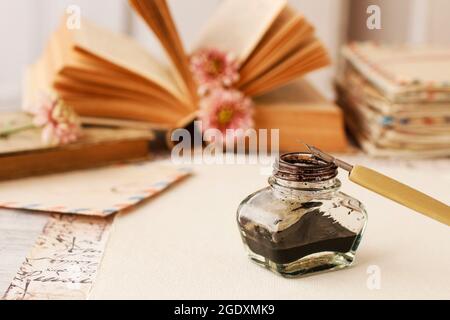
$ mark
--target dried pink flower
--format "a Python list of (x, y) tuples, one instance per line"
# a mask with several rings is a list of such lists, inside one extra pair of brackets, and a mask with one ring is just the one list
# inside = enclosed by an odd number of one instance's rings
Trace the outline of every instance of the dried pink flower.
[(227, 129), (241, 129), (245, 130), (253, 127), (253, 104), (250, 98), (244, 96), (241, 92), (233, 89), (226, 89), (221, 88), (212, 90), (209, 95), (200, 100), (200, 105), (199, 118), (202, 122), (202, 126), (204, 130), (212, 128), (220, 130), (223, 134), (227, 134)]
[(190, 66), (195, 80), (199, 87), (199, 94), (203, 95), (214, 88), (221, 87), (229, 87), (237, 81), (239, 80), (239, 67), (237, 61), (231, 53), (226, 53), (216, 49), (201, 49), (193, 54), (190, 59)]
[(41, 99), (33, 110), (34, 117), (33, 122), (34, 126), (42, 127), (42, 138), (44, 143), (60, 145), (71, 143), (76, 141), (81, 135), (81, 129), (79, 120), (72, 108), (65, 104), (62, 100), (57, 97), (53, 98), (47, 95), (42, 95)]

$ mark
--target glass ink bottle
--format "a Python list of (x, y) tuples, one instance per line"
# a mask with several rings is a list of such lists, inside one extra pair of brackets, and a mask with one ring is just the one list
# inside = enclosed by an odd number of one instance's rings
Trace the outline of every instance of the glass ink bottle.
[(251, 260), (272, 271), (286, 277), (297, 277), (320, 272), (340, 269), (351, 265), (353, 261), (367, 221), (367, 214), (361, 202), (339, 191), (341, 184), (337, 177), (337, 166), (316, 158), (308, 153), (289, 153), (281, 156), (275, 164), (273, 174), (269, 179), (269, 186), (252, 194), (242, 201), (237, 212), (237, 220), (244, 245)]

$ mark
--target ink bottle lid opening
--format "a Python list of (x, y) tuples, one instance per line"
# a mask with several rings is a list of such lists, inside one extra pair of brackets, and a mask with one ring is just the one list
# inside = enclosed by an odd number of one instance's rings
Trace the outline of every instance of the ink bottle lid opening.
[(273, 176), (276, 178), (289, 181), (302, 182), (317, 182), (326, 181), (335, 178), (338, 173), (338, 169), (336, 165), (317, 158), (310, 153), (304, 152), (295, 152), (281, 155), (274, 165)]

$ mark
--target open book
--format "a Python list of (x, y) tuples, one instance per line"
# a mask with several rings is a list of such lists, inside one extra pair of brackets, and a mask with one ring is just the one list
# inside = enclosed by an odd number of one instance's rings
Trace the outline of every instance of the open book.
[[(40, 91), (53, 90), (82, 116), (143, 121), (150, 123), (158, 128), (169, 129), (184, 126), (196, 117), (198, 104), (197, 87), (189, 68), (189, 54), (185, 51), (169, 9), (166, 0), (129, 0), (132, 6), (154, 32), (170, 60), (170, 65), (163, 65), (131, 38), (105, 30), (86, 20), (82, 21), (80, 29), (68, 29), (64, 20), (60, 27), (52, 36), (42, 56), (30, 69), (25, 80), (24, 109), (31, 108)], [(313, 70), (327, 65), (329, 61), (326, 51), (314, 34), (314, 29), (303, 16), (288, 6), (285, 0), (224, 0), (206, 25), (194, 50), (204, 48), (217, 48), (236, 55), (240, 68), (240, 79), (235, 86), (245, 94), (252, 97), (265, 93)]]

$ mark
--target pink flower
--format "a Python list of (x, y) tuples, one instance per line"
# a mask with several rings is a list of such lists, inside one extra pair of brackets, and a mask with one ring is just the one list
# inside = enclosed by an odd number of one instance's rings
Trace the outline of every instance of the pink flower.
[(60, 145), (67, 144), (76, 141), (81, 135), (81, 129), (79, 120), (75, 112), (60, 99), (51, 97), (43, 94), (38, 104), (34, 109), (33, 113), (34, 115), (33, 124), (39, 127), (42, 127), (42, 138), (45, 144)]
[(220, 130), (224, 135), (228, 129), (241, 129), (246, 130), (253, 127), (253, 104), (251, 100), (243, 95), (241, 92), (233, 89), (224, 89), (220, 88), (214, 90), (207, 96), (200, 100), (200, 105), (199, 118), (202, 122), (202, 126), (204, 130), (214, 128)]
[(239, 80), (239, 75), (238, 71), (239, 67), (237, 62), (230, 53), (226, 53), (216, 49), (202, 49), (193, 54), (190, 59), (190, 66), (195, 80), (199, 87), (199, 94), (203, 95), (208, 91), (214, 88), (221, 87), (229, 87), (237, 81)]

